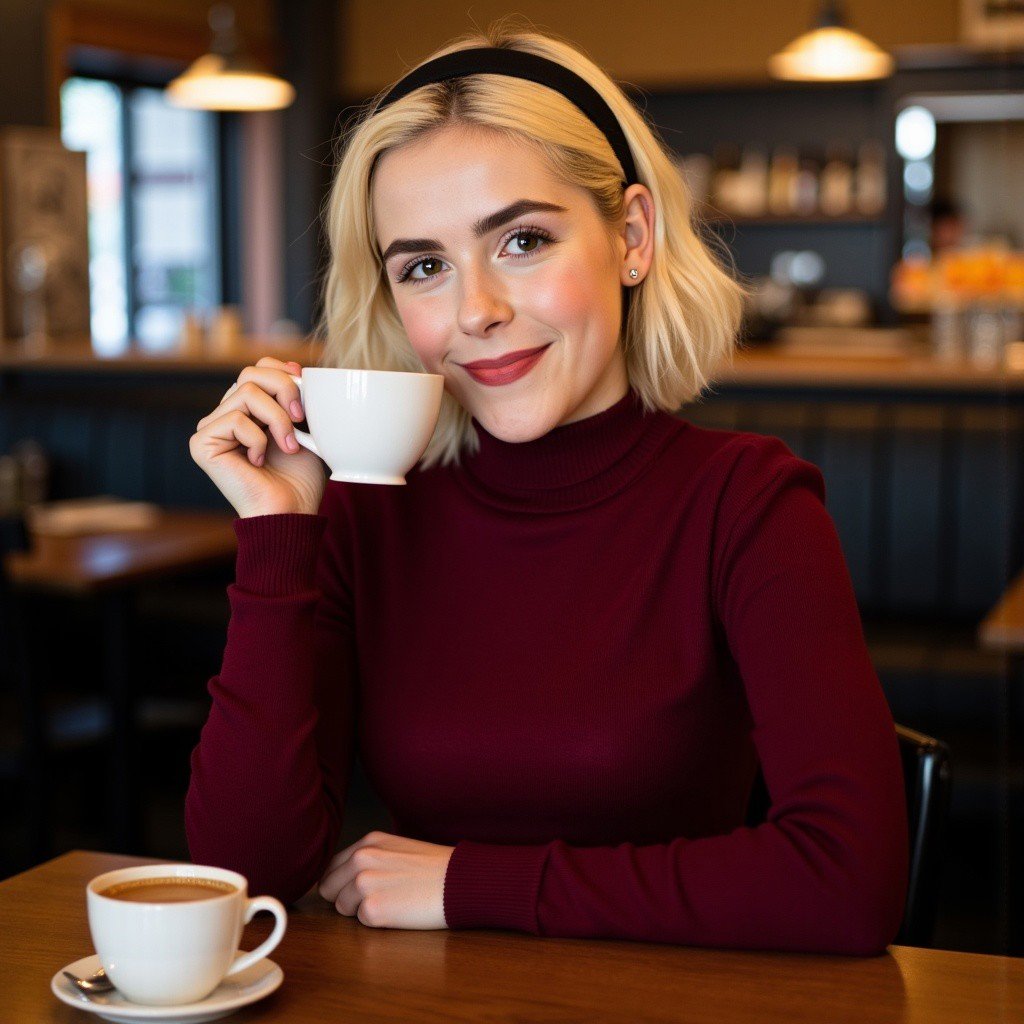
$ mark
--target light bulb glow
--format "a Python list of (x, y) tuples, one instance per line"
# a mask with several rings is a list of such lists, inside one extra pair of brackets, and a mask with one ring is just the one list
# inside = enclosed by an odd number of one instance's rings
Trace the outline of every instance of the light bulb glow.
[(295, 88), (285, 80), (250, 67), (233, 69), (219, 55), (207, 54), (196, 61), (186, 71), (167, 86), (165, 92), (168, 102), (175, 106), (194, 109), (233, 111), (260, 111), (281, 109), (290, 105), (295, 99)]
[(923, 106), (910, 106), (900, 111), (895, 120), (895, 143), (897, 151), (906, 161), (926, 159), (934, 150), (936, 138), (936, 122), (933, 114)]
[(893, 58), (862, 36), (845, 28), (830, 27), (815, 30), (800, 36), (769, 60), (769, 72), (780, 79), (836, 81), (861, 80), (886, 77), (893, 72), (895, 64)]
[(923, 193), (931, 190), (934, 178), (932, 169), (929, 163), (923, 160), (915, 160), (907, 163), (904, 170), (904, 182), (907, 189), (916, 192)]

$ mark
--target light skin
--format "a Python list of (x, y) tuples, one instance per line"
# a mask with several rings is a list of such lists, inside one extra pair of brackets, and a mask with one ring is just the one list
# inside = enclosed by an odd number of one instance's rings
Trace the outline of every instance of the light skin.
[[(653, 197), (645, 185), (633, 184), (625, 192), (625, 215), (613, 229), (603, 221), (588, 192), (557, 179), (536, 147), (478, 128), (450, 127), (383, 154), (375, 171), (371, 200), (378, 248), (387, 257), (384, 274), (411, 345), (428, 372), (444, 375), (446, 388), (490, 434), (509, 442), (533, 441), (558, 426), (602, 412), (627, 394), (628, 378), (620, 338), (622, 287), (636, 287), (648, 274), (653, 255)], [(552, 343), (530, 374), (497, 388), (476, 382), (460, 364), (548, 344)], [(521, 199), (541, 201), (564, 209), (527, 211), (477, 237), (473, 224)], [(429, 239), (442, 244), (387, 256), (392, 244), (399, 239)], [(399, 282), (402, 271), (414, 262), (409, 278)], [(539, 229), (551, 238), (528, 234), (526, 228)]]
[[(653, 255), (653, 197), (645, 185), (633, 184), (625, 191), (626, 209), (621, 222), (611, 233), (586, 192), (555, 179), (535, 149), (476, 129), (453, 128), (384, 154), (377, 166), (372, 199), (379, 251), (386, 255), (396, 239), (428, 239), (442, 244), (386, 256), (386, 276), (407, 336), (427, 371), (444, 375), (446, 389), (495, 437), (515, 443), (537, 439), (554, 428), (605, 411), (627, 393), (628, 379), (620, 339), (621, 287), (637, 285), (648, 273)], [(376, 928), (443, 929), (443, 881), (454, 848), (374, 831), (335, 855), (319, 884), (320, 896), (334, 903), (338, 912)], [(477, 382), (459, 365), (549, 343), (554, 343), (530, 373), (510, 384), (492, 388)], [(564, 210), (532, 210), (477, 235), (474, 224), (522, 199), (541, 201)], [(550, 239), (527, 234), (526, 228), (540, 228)], [(419, 283), (397, 280), (406, 269)]]

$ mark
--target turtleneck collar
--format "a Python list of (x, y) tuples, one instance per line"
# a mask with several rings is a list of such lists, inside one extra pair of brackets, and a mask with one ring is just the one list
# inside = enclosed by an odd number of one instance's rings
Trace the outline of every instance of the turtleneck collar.
[(644, 469), (669, 438), (686, 425), (681, 419), (660, 411), (646, 411), (636, 391), (630, 388), (622, 399), (601, 412), (555, 428), (536, 440), (518, 443), (504, 441), (490, 434), (476, 419), (472, 420), (480, 441), (479, 451), (462, 459), (462, 471), (456, 474), (474, 494), (489, 503), (519, 511), (563, 511), (594, 503), (622, 489)]

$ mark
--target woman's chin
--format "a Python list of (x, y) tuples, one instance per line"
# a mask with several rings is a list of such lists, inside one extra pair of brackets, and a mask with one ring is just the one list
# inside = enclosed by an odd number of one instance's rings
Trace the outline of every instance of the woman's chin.
[(491, 436), (508, 443), (523, 443), (535, 440), (547, 434), (554, 424), (541, 415), (526, 416), (496, 415), (493, 410), (483, 410), (473, 414), (476, 419)]

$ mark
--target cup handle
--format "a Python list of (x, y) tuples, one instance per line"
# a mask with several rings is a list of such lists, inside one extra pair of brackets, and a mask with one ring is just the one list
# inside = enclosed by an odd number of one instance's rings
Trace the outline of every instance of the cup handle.
[[(299, 443), (314, 454), (323, 459), (323, 457), (317, 447), (311, 435), (307, 432), (298, 429), (294, 429), (294, 433)], [(291, 378), (297, 385), (299, 389), (300, 397), (305, 405), (303, 381), (300, 376), (290, 374)]]
[(274, 914), (276, 923), (271, 934), (260, 946), (236, 959), (227, 971), (225, 976), (231, 976), (249, 967), (258, 961), (266, 957), (277, 947), (284, 935), (287, 923), (287, 913), (282, 903), (274, 897), (260, 896), (246, 900), (243, 924), (249, 923), (258, 911), (267, 910)]

